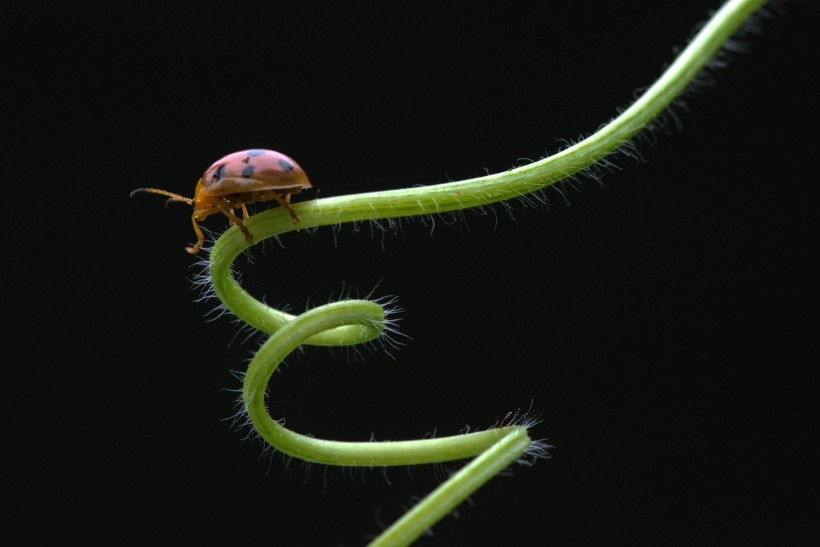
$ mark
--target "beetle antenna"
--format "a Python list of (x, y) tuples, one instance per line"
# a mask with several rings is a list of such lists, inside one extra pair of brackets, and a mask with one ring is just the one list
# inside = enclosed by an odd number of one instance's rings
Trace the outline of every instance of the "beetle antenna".
[(140, 193), (152, 193), (165, 196), (169, 198), (166, 202), (166, 207), (169, 202), (183, 202), (193, 207), (193, 199), (161, 189), (153, 188), (139, 188), (134, 190), (130, 193), (130, 197)]

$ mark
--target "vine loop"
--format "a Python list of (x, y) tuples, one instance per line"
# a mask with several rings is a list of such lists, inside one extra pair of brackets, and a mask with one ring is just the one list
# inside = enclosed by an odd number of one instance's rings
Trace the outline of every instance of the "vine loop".
[[(375, 540), (374, 545), (408, 545), (492, 477), (516, 460), (546, 456), (547, 445), (530, 440), (525, 419), (515, 420), (508, 426), (443, 438), (388, 442), (344, 442), (317, 439), (292, 432), (270, 417), (265, 406), (265, 390), (276, 367), (299, 345), (347, 346), (372, 341), (385, 331), (385, 311), (378, 303), (366, 300), (346, 300), (317, 307), (297, 316), (271, 308), (251, 297), (231, 275), (231, 265), (239, 254), (249, 247), (247, 232), (252, 233), (254, 243), (293, 230), (355, 222), (437, 214), (484, 206), (538, 191), (591, 167), (630, 142), (678, 97), (742, 24), (763, 4), (763, 0), (730, 0), (719, 9), (661, 76), (639, 99), (592, 135), (550, 157), (501, 173), (450, 183), (321, 199), (265, 211), (244, 221), (245, 232), (234, 226), (219, 238), (210, 253), (210, 273), (213, 289), (223, 305), (245, 323), (270, 335), (250, 363), (243, 385), (243, 400), (254, 429), (278, 451), (312, 462), (349, 466), (389, 466), (439, 462), (474, 458)], [(293, 226), (292, 217), (302, 219), (298, 227)]]

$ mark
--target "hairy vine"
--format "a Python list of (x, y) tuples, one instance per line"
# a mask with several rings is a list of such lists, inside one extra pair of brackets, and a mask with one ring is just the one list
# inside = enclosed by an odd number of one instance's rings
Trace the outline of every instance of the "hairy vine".
[(740, 27), (765, 2), (761, 0), (729, 0), (712, 16), (663, 74), (640, 98), (592, 135), (545, 159), (497, 174), (442, 184), (327, 198), (293, 204), (291, 212), (302, 220), (295, 226), (288, 211), (281, 207), (268, 210), (243, 221), (246, 232), (235, 226), (225, 232), (210, 249), (209, 266), (211, 287), (224, 306), (245, 324), (271, 335), (252, 359), (244, 378), (242, 398), (247, 415), (255, 431), (279, 452), (310, 462), (344, 466), (398, 466), (473, 459), (375, 539), (373, 545), (408, 545), (494, 476), (514, 462), (530, 463), (549, 454), (547, 444), (531, 440), (526, 419), (490, 429), (440, 438), (386, 442), (343, 442), (313, 438), (290, 430), (269, 415), (266, 405), (267, 385), (276, 367), (299, 345), (346, 346), (364, 343), (381, 337), (387, 328), (385, 307), (374, 301), (357, 299), (345, 300), (320, 306), (295, 316), (273, 308), (248, 295), (230, 271), (234, 260), (252, 244), (246, 234), (251, 232), (254, 243), (298, 229), (435, 214), (480, 207), (536, 193), (560, 181), (601, 164), (607, 156), (625, 148), (638, 133), (650, 126), (695, 79)]

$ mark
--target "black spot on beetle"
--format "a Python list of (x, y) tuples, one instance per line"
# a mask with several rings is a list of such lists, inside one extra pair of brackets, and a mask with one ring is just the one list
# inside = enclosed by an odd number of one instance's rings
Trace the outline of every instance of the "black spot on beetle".
[(216, 170), (214, 172), (213, 177), (214, 181), (218, 181), (224, 176), (225, 168), (225, 164), (218, 166)]
[(281, 167), (284, 172), (289, 172), (293, 170), (294, 168), (293, 164), (288, 161), (284, 159), (279, 159), (278, 162), (279, 166)]
[(254, 157), (263, 155), (268, 151), (261, 149), (251, 149), (253, 150), (248, 150), (247, 153), (249, 157)]
[(249, 165), (242, 169), (242, 176), (245, 178), (249, 178), (253, 177), (255, 171), (255, 167), (251, 165)]

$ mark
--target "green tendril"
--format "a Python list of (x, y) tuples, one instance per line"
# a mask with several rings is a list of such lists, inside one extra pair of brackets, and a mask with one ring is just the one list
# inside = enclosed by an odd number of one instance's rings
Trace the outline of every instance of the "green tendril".
[[(544, 455), (545, 446), (535, 446), (527, 433), (527, 425), (519, 423), (467, 434), (431, 439), (387, 442), (340, 442), (304, 436), (287, 429), (269, 416), (264, 399), (268, 383), (276, 367), (299, 345), (348, 346), (375, 340), (385, 331), (385, 309), (369, 300), (346, 300), (321, 306), (296, 316), (272, 308), (251, 297), (235, 280), (230, 269), (237, 256), (249, 247), (241, 231), (233, 226), (216, 241), (210, 253), (210, 274), (215, 292), (226, 308), (255, 329), (272, 334), (251, 361), (244, 380), (243, 401), (255, 431), (278, 451), (307, 461), (340, 466), (392, 466), (474, 459), (374, 540), (373, 545), (408, 545), (491, 478), (524, 455)], [(428, 215), (481, 207), (538, 191), (590, 167), (622, 147), (666, 109), (675, 100), (751, 14), (763, 5), (764, 0), (730, 0), (720, 8), (662, 75), (636, 102), (591, 136), (548, 158), (501, 173), (436, 185), (325, 198), (292, 205), (302, 221), (295, 226), (284, 208), (271, 209), (249, 218), (245, 224), (257, 242), (295, 230), (353, 222)]]

